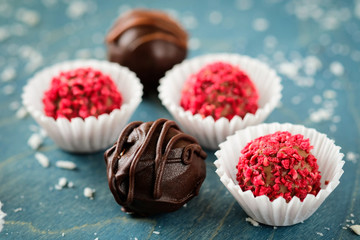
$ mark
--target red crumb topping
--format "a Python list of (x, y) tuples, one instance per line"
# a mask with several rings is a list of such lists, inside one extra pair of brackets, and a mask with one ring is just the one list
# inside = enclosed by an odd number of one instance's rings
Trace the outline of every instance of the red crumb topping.
[(279, 197), (283, 197), (288, 203), (296, 195), (302, 202), (308, 193), (316, 196), (320, 189), (320, 182), (321, 176), (318, 170), (317, 159), (309, 151), (314, 147), (310, 145), (309, 139), (305, 139), (301, 134), (292, 135), (287, 131), (282, 132), (279, 131), (256, 139), (247, 144), (241, 153), (237, 167), (238, 171), (237, 176), (237, 180), (240, 186), (243, 191), (251, 190), (255, 196), (267, 195), (271, 201)]
[(55, 118), (64, 118), (71, 119), (77, 117), (85, 118), (90, 116), (94, 116), (96, 117), (104, 113), (109, 113), (115, 109), (120, 109), (122, 102), (122, 97), (116, 86), (110, 77), (97, 70), (90, 68), (78, 68), (78, 69), (62, 72), (57, 76), (52, 79), (49, 90), (45, 92), (43, 99), (44, 109), (46, 115)]
[(237, 115), (243, 118), (248, 113), (255, 113), (258, 107), (258, 94), (254, 85), (248, 76), (236, 66), (222, 62), (216, 62), (207, 65), (204, 67), (197, 73), (190, 76), (185, 83), (182, 93), (180, 104), (185, 110), (189, 110), (194, 114), (198, 113), (204, 117), (211, 116), (216, 120), (222, 117), (224, 117), (230, 120)]

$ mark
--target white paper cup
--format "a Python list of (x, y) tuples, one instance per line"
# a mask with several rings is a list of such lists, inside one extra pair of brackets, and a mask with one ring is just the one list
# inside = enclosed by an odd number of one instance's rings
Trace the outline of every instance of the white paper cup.
[(0, 201), (0, 233), (2, 231), (4, 222), (5, 222), (4, 219), (6, 215), (4, 212), (3, 213), (1, 209), (3, 205)]
[[(216, 172), (219, 176), (221, 181), (234, 197), (246, 213), (255, 220), (261, 223), (274, 226), (286, 226), (296, 224), (305, 220), (311, 216), (318, 208), (326, 198), (337, 186), (340, 178), (343, 173), (343, 168), (344, 162), (342, 159), (344, 155), (340, 152), (340, 148), (334, 144), (334, 141), (329, 139), (326, 135), (300, 125), (273, 123), (271, 124), (262, 124), (254, 126), (238, 131), (233, 135), (228, 137), (226, 141), (220, 144), (220, 149), (215, 154), (218, 158), (214, 163), (217, 168)], [(237, 166), (241, 152), (248, 142), (262, 136), (276, 132), (277, 131), (287, 131), (293, 134), (301, 134), (306, 138), (310, 138), (310, 144), (315, 147), (311, 152), (317, 159), (321, 176), (321, 189), (317, 195), (308, 194), (302, 203), (298, 197), (293, 197), (287, 204), (285, 199), (280, 197), (271, 202), (267, 196), (261, 196), (255, 197), (250, 190), (243, 192), (236, 179)], [(325, 181), (330, 181), (326, 186)]]
[[(142, 91), (143, 87), (136, 75), (125, 67), (105, 61), (93, 60), (76, 60), (72, 61), (63, 62), (47, 68), (37, 73), (34, 77), (29, 80), (28, 84), (24, 87), (22, 96), (23, 104), (31, 115), (41, 127), (45, 129), (49, 137), (61, 148), (70, 152), (84, 153), (95, 152), (106, 148), (114, 143), (123, 128), (141, 101), (143, 92)], [(58, 118), (57, 120), (44, 114), (42, 99), (45, 91), (49, 89), (52, 78), (62, 72), (81, 67), (90, 67), (110, 76), (117, 87), (123, 98), (123, 103), (120, 109), (113, 110), (110, 114), (102, 114), (97, 118), (92, 116), (84, 119), (79, 117), (69, 120), (65, 118)]]
[[(242, 129), (248, 126), (259, 124), (265, 120), (268, 115), (272, 112), (279, 102), (281, 98), (281, 93), (282, 87), (280, 78), (275, 71), (262, 62), (247, 56), (243, 56), (236, 54), (214, 54), (206, 55), (183, 61), (167, 72), (164, 77), (160, 80), (159, 93), (159, 97), (163, 104), (182, 127), (183, 130), (197, 138), (201, 145), (210, 149), (217, 149), (219, 143), (223, 142), (227, 136), (234, 134), (236, 130)], [(222, 61), (237, 66), (247, 74), (255, 85), (259, 94), (259, 107), (255, 114), (247, 113), (244, 118), (236, 116), (229, 121), (228, 119), (223, 117), (215, 121), (213, 117), (209, 116), (204, 118), (199, 114), (194, 115), (189, 111), (185, 111), (180, 105), (181, 94), (183, 86), (185, 82), (191, 74), (197, 73), (203, 66), (216, 61)]]

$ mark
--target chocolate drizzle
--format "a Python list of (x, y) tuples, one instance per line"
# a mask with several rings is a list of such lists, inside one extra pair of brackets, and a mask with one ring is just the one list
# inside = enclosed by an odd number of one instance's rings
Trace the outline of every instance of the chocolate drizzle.
[(184, 59), (187, 53), (187, 34), (183, 28), (173, 19), (163, 12), (154, 10), (136, 9), (126, 13), (118, 18), (108, 33), (105, 40), (108, 48), (108, 59), (113, 62), (117, 62), (121, 65), (126, 67), (135, 72), (143, 84), (145, 89), (145, 93), (156, 90), (159, 79), (164, 76), (165, 72)]
[(107, 172), (110, 189), (118, 203), (123, 206), (128, 211), (133, 211), (143, 215), (176, 210), (198, 193), (206, 174), (204, 161), (206, 154), (194, 138), (180, 131), (175, 122), (164, 119), (159, 119), (155, 121), (146, 123), (138, 122), (131, 123), (123, 130), (114, 146), (107, 150), (104, 155), (107, 166)]

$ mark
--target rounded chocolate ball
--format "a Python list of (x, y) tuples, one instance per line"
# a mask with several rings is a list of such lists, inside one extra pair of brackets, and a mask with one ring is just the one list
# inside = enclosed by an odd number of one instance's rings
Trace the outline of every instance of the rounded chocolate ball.
[(124, 128), (117, 141), (114, 145), (105, 152), (104, 156), (107, 167), (107, 175), (110, 189), (116, 201), (128, 212), (133, 212), (140, 215), (150, 215), (174, 211), (178, 209), (199, 193), (200, 188), (206, 176), (206, 167), (205, 162), (206, 154), (194, 138), (189, 135), (182, 132), (174, 121), (163, 119), (159, 119), (153, 122), (132, 122)]
[(150, 91), (155, 92), (158, 85), (159, 79), (164, 76), (165, 72), (170, 69), (176, 64), (181, 62), (185, 59), (187, 52), (187, 34), (183, 28), (174, 20), (166, 14), (160, 11), (139, 9), (136, 9), (126, 13), (118, 18), (106, 36), (106, 41), (108, 52), (108, 59), (113, 62), (116, 62), (123, 66), (125, 66), (137, 74), (144, 86), (145, 93)]

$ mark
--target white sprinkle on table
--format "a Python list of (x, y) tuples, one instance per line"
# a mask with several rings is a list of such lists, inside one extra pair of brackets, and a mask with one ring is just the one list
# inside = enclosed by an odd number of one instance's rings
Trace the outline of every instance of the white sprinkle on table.
[(269, 25), (268, 20), (267, 20), (263, 18), (258, 18), (254, 20), (252, 25), (254, 30), (257, 31), (261, 32), (267, 30)]
[(16, 72), (14, 68), (12, 67), (7, 67), (2, 71), (1, 75), (1, 79), (3, 82), (7, 82), (13, 80), (15, 78), (16, 74)]
[(23, 209), (21, 207), (19, 208), (14, 209), (15, 214), (16, 213), (22, 211)]
[(70, 161), (60, 160), (56, 162), (56, 166), (59, 168), (70, 170), (73, 170), (77, 168), (75, 167), (77, 167), (75, 163), (74, 163)]
[(330, 67), (330, 72), (336, 76), (342, 76), (344, 73), (344, 68), (342, 64), (340, 62), (336, 61), (331, 63), (329, 69)]
[(35, 155), (36, 160), (39, 162), (42, 167), (47, 168), (49, 167), (50, 163), (49, 159), (43, 154), (38, 152)]
[(158, 231), (153, 231), (153, 233), (159, 235), (161, 233)]
[(259, 223), (250, 217), (247, 217), (245, 220), (253, 225), (253, 226), (258, 227), (259, 225)]
[(83, 191), (84, 196), (88, 198), (93, 199), (93, 196), (95, 192), (95, 189), (94, 189), (87, 187), (85, 188), (84, 189), (84, 193)]
[(43, 139), (41, 135), (36, 133), (35, 133), (33, 134), (32, 134), (28, 140), (28, 144), (32, 149), (36, 150), (40, 147), (43, 142)]
[(26, 117), (28, 113), (25, 107), (20, 107), (17, 111), (15, 115), (16, 115), (16, 118), (21, 119), (25, 118)]
[(15, 89), (16, 88), (12, 85), (7, 85), (5, 86), (4, 86), (2, 90), (5, 95), (10, 95), (14, 93)]

